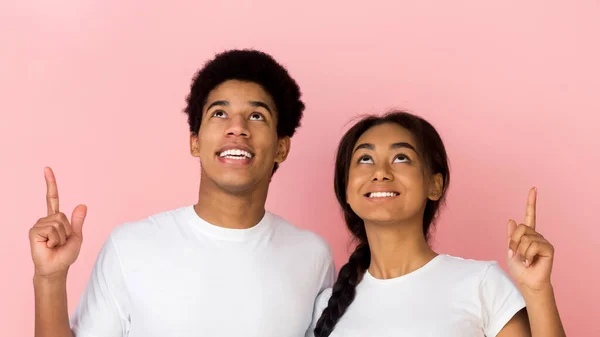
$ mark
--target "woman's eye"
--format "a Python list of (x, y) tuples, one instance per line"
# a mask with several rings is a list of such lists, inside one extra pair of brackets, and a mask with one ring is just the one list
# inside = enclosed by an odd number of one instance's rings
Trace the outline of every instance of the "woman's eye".
[(396, 156), (394, 160), (394, 163), (398, 163), (409, 162), (410, 160), (411, 159), (406, 156), (401, 154), (401, 155)]
[(371, 164), (373, 162), (371, 157), (367, 156), (364, 156), (360, 157), (358, 162), (361, 164)]
[(264, 120), (264, 118), (262, 114), (258, 113), (254, 113), (250, 115), (250, 120)]

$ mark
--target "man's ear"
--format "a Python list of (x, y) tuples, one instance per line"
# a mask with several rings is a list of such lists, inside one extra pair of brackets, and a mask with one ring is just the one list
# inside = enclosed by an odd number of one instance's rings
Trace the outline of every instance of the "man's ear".
[(200, 155), (200, 150), (198, 134), (191, 133), (190, 136), (190, 154), (194, 157), (199, 157)]
[(285, 136), (287, 137), (282, 137), (278, 139), (277, 147), (277, 151), (275, 157), (275, 162), (279, 164), (283, 163), (286, 160), (290, 150), (291, 146), (291, 141), (290, 137)]

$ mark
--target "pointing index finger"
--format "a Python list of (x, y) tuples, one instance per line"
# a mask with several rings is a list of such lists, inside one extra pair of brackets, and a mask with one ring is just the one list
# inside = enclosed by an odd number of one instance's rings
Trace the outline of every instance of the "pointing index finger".
[(55, 177), (53, 172), (51, 168), (46, 167), (44, 171), (45, 179), (47, 187), (47, 192), (46, 196), (48, 216), (59, 212), (59, 203), (58, 190)]
[(534, 186), (529, 192), (526, 211), (525, 219), (524, 224), (529, 227), (535, 230), (536, 224), (536, 208), (537, 190)]

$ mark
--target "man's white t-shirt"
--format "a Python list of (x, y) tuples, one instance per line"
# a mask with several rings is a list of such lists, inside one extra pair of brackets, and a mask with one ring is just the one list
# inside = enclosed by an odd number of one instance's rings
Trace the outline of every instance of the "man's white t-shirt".
[(144, 220), (121, 225), (113, 231), (101, 250), (86, 288), (71, 319), (72, 329), (76, 337), (163, 337), (167, 336), (296, 337), (304, 336), (311, 323), (315, 300), (318, 294), (333, 283), (335, 271), (329, 247), (323, 239), (311, 232), (297, 228), (278, 216), (267, 212), (257, 225), (249, 229), (227, 229), (210, 224), (199, 217), (191, 205), (155, 215)]
[[(434, 336), (455, 337), (466, 337), (495, 336), (518, 311), (525, 307), (524, 299), (512, 281), (494, 261), (476, 261), (440, 254), (420, 269), (400, 277), (389, 279), (376, 279), (367, 271), (362, 280), (356, 287), (356, 297), (334, 328), (331, 337), (395, 336), (426, 337)], [(315, 325), (331, 296), (331, 289), (327, 289), (317, 298), (310, 337)]]

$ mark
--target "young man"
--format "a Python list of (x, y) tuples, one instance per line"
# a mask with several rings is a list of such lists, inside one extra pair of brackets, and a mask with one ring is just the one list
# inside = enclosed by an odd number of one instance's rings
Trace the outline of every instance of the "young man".
[(36, 336), (77, 337), (227, 336), (264, 337), (303, 336), (310, 325), (314, 301), (318, 294), (333, 283), (334, 269), (329, 246), (315, 234), (295, 227), (277, 215), (264, 211), (271, 176), (286, 158), (290, 149), (290, 139), (299, 125), (304, 108), (297, 85), (284, 68), (267, 54), (249, 50), (233, 50), (218, 55), (198, 72), (192, 84), (186, 107), (190, 129), (190, 152), (201, 161), (201, 182), (197, 204), (154, 215), (144, 220), (122, 225), (113, 230), (98, 257), (88, 284), (70, 321), (67, 309), (66, 280), (69, 266), (76, 260), (82, 241), (82, 227), (87, 208), (81, 205), (74, 210), (70, 223), (59, 209), (57, 186), (52, 171), (46, 168), (48, 216), (39, 220), (30, 231), (30, 241), (35, 270)]

